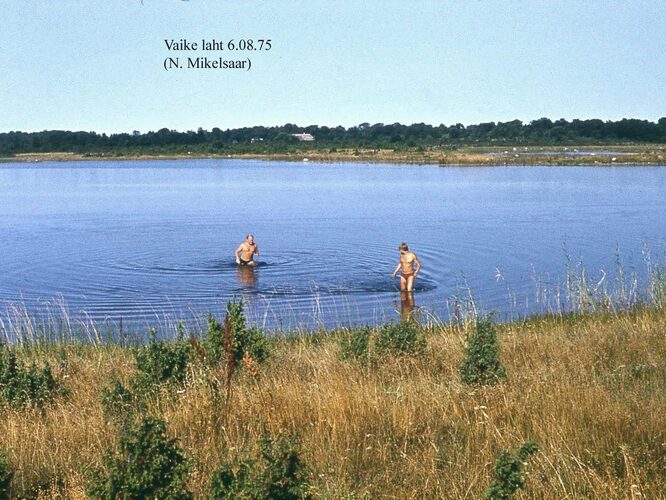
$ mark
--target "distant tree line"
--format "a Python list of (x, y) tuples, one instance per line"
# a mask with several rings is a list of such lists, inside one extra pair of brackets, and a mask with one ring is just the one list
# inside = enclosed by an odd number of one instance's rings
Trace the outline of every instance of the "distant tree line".
[[(5, 156), (20, 153), (69, 151), (81, 153), (114, 153), (129, 154), (141, 152), (182, 152), (186, 151), (218, 153), (229, 152), (280, 152), (303, 148), (332, 149), (341, 148), (406, 149), (426, 147), (453, 147), (469, 145), (498, 145), (519, 144), (542, 145), (642, 143), (666, 143), (666, 116), (655, 122), (637, 119), (623, 119), (616, 121), (605, 121), (598, 119), (568, 121), (564, 119), (553, 121), (544, 117), (524, 124), (521, 120), (482, 123), (466, 126), (462, 124), (435, 126), (423, 123), (408, 125), (399, 124), (365, 123), (348, 128), (311, 125), (303, 128), (293, 124), (271, 127), (257, 126), (223, 130), (216, 127), (209, 131), (201, 128), (184, 132), (163, 128), (157, 131), (109, 134), (92, 132), (55, 130), (36, 132), (14, 132), (0, 133), (0, 154)], [(293, 133), (311, 133), (316, 138), (314, 142), (300, 143)]]

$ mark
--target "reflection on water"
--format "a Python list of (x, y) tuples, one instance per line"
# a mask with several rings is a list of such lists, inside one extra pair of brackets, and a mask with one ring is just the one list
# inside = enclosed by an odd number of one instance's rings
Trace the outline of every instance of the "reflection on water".
[(400, 316), (401, 320), (406, 321), (413, 319), (414, 311), (415, 307), (414, 292), (402, 291), (400, 293), (401, 297), (401, 301)]
[[(371, 324), (417, 313), (449, 316), (449, 305), (473, 295), (475, 308), (500, 311), (502, 317), (542, 310), (551, 296), (544, 293), (566, 281), (567, 268), (584, 261), (593, 282), (606, 272), (604, 283), (613, 283), (617, 249), (627, 272), (642, 275), (645, 244), (659, 261), (666, 241), (666, 167), (501, 167), (491, 168), (356, 164), (329, 164), (228, 160), (0, 164), (0, 302), (23, 302), (30, 310), (45, 309), (45, 303), (62, 294), (71, 316), (148, 327), (165, 314), (186, 321), (224, 312), (227, 300), (245, 298), (249, 320), (265, 326)], [(398, 283), (391, 279), (397, 244), (405, 240), (423, 263), (412, 298), (399, 295)], [(230, 255), (250, 229), (256, 237), (265, 264), (254, 268), (237, 268)]]
[(237, 275), (238, 281), (242, 289), (246, 290), (255, 288), (257, 283), (257, 275), (255, 271), (255, 266), (243, 265), (237, 265)]

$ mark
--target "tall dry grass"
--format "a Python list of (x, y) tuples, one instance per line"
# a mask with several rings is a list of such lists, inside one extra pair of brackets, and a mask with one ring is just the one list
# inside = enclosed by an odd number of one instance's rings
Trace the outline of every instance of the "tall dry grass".
[[(222, 405), (225, 384), (210, 384), (193, 370), (188, 388), (150, 399), (149, 413), (163, 418), (195, 466), (189, 484), (197, 497), (205, 495), (207, 480), (220, 461), (253, 447), (264, 430), (294, 432), (299, 435), (315, 496), (336, 498), (367, 493), (371, 498), (479, 498), (490, 481), (493, 461), (500, 449), (513, 449), (531, 438), (541, 447), (531, 461), (524, 498), (666, 498), (666, 309), (638, 307), (630, 311), (537, 318), (499, 327), (501, 355), (509, 381), (489, 388), (476, 389), (460, 384), (457, 368), (462, 360), (466, 326), (438, 326), (427, 331), (428, 348), (417, 357), (390, 358), (376, 366), (341, 361), (334, 336), (279, 340), (269, 362), (247, 371), (247, 362), (234, 376), (231, 402)], [(0, 422), (0, 450), (5, 450), (16, 471), (14, 486), (16, 495), (27, 495), (41, 487), (45, 498), (83, 498), (88, 473), (116, 443), (116, 427), (103, 419), (99, 391), (114, 375), (126, 382), (135, 367), (128, 349), (116, 346), (72, 343), (42, 346), (29, 344), (19, 349), (23, 356), (48, 360), (70, 393), (46, 410), (2, 411)]]

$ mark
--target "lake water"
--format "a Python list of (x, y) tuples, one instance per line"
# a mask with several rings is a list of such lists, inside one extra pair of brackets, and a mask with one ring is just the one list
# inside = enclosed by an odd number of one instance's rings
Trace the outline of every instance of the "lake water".
[[(373, 323), (396, 317), (414, 307), (421, 315), (449, 318), (456, 303), (473, 294), (476, 308), (508, 318), (565, 306), (554, 295), (565, 285), (568, 255), (570, 270), (582, 259), (593, 283), (602, 277), (611, 282), (618, 249), (626, 272), (644, 278), (646, 249), (655, 257), (664, 255), (666, 236), (666, 167), (449, 167), (369, 164), (327, 164), (232, 160), (183, 160), (17, 164), (0, 164), (0, 318), (9, 312), (9, 304), (21, 304), (33, 313), (51, 310), (64, 301), (72, 318), (143, 327), (159, 324), (169, 318), (198, 323), (208, 313), (221, 314), (229, 298), (244, 298), (251, 322), (270, 328), (309, 327)], [(424, 264), (415, 288), (414, 304), (401, 299), (397, 281), (389, 277), (398, 260), (397, 245), (405, 240)], [(256, 270), (237, 269), (232, 253), (247, 233), (253, 232), (261, 252)]]

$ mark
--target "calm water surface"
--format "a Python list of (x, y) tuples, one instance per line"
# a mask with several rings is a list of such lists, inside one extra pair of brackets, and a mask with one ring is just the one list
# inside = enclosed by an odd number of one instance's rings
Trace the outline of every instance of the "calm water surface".
[[(0, 164), (0, 318), (10, 304), (22, 304), (32, 311), (48, 310), (62, 297), (73, 318), (90, 318), (116, 325), (119, 320), (142, 327), (158, 324), (166, 318), (199, 321), (209, 312), (220, 314), (229, 298), (245, 298), (251, 321), (270, 328), (371, 323), (397, 317), (404, 304), (390, 275), (398, 260), (397, 245), (405, 240), (423, 262), (423, 272), (416, 285), (415, 306), (423, 313), (449, 318), (455, 298), (472, 293), (478, 308), (508, 317), (529, 314), (553, 307), (553, 292), (565, 281), (566, 254), (575, 265), (581, 258), (593, 279), (600, 278), (602, 268), (611, 280), (618, 248), (626, 271), (644, 275), (644, 250), (663, 257), (666, 235), (666, 167), (450, 167), (364, 164), (328, 164), (224, 160)], [(262, 253), (255, 271), (235, 267), (232, 252), (248, 232), (253, 232)], [(552, 291), (544, 300), (543, 288)]]

